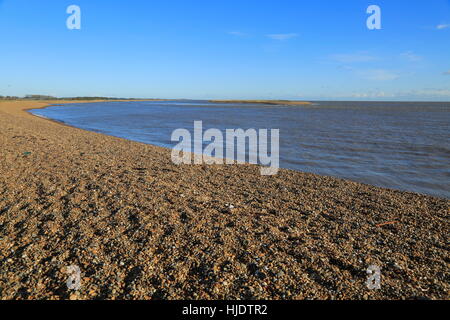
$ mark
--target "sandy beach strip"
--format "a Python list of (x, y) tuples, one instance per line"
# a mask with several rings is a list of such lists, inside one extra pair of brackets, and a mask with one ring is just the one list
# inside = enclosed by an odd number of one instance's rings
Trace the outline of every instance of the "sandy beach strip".
[[(53, 101), (0, 101), (0, 299), (242, 299), (448, 299), (450, 290), (448, 245), (450, 200), (379, 188), (334, 178), (285, 170), (274, 176), (261, 176), (258, 167), (250, 165), (218, 166), (172, 164), (169, 150), (70, 127), (29, 114), (25, 110), (47, 106)], [(78, 292), (67, 290), (67, 266), (78, 265), (82, 273), (81, 288)], [(371, 264), (381, 267), (381, 290), (369, 290), (366, 285), (367, 269)]]

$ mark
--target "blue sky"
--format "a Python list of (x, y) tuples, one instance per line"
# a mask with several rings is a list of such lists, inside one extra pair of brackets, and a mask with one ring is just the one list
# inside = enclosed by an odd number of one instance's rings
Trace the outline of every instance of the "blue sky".
[[(99, 96), (132, 97), (248, 99), (413, 100), (429, 100), (450, 101), (450, 0), (372, 0), (318, 1), (284, 0), (164, 0), (160, 1), (116, 0), (0, 0), (0, 95), (49, 94), (59, 96)], [(373, 4), (380, 6), (382, 13), (382, 30), (370, 30), (366, 27), (367, 7)], [(67, 7), (74, 4), (81, 8), (81, 30), (70, 30), (66, 28)]]

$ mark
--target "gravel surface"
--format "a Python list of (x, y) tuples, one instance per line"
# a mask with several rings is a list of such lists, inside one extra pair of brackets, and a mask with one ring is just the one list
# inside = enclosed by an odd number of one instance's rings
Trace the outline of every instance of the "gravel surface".
[[(448, 247), (450, 200), (379, 188), (334, 178), (283, 170), (275, 177), (260, 176), (259, 167), (248, 165), (218, 166), (173, 166), (169, 150), (69, 127), (30, 115), (24, 109), (46, 106), (46, 102), (17, 101), (0, 103), (0, 299), (449, 299), (449, 261)], [(381, 290), (369, 290), (366, 285), (367, 269), (371, 264), (381, 267)], [(77, 265), (82, 273), (80, 291), (67, 289), (67, 267)]]

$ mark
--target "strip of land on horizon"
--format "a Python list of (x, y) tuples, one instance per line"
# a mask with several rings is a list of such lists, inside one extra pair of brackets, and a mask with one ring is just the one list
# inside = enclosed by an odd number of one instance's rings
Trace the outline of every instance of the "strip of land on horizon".
[(220, 103), (229, 103), (250, 104), (260, 104), (279, 105), (309, 105), (313, 104), (311, 102), (303, 101), (282, 100), (209, 100), (209, 102)]

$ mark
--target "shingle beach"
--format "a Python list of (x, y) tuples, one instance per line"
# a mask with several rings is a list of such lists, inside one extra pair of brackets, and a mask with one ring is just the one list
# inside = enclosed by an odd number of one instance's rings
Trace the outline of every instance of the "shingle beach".
[[(74, 128), (31, 115), (25, 110), (48, 106), (52, 101), (0, 101), (0, 299), (449, 299), (450, 282), (449, 229), (450, 200), (380, 188), (335, 178), (284, 170), (273, 176), (261, 176), (259, 167), (251, 165), (173, 165), (170, 150)], [(81, 289), (76, 292), (67, 288), (67, 267), (77, 265), (82, 272)], [(381, 267), (381, 290), (369, 290), (366, 285), (367, 268), (372, 265)]]

